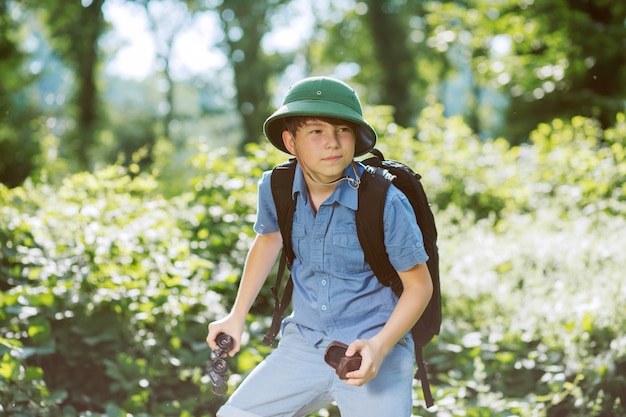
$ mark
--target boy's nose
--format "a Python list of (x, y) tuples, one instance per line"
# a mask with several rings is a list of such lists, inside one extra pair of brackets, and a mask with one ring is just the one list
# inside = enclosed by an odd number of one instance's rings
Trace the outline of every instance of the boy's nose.
[(326, 131), (325, 131), (324, 135), (326, 144), (329, 147), (334, 146), (338, 146), (339, 142), (338, 131), (337, 133), (334, 129), (330, 129)]

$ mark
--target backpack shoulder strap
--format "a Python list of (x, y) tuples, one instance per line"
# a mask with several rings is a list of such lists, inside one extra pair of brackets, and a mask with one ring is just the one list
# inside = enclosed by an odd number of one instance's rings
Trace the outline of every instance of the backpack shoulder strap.
[(392, 177), (387, 171), (380, 167), (366, 165), (366, 169), (361, 178), (361, 183), (359, 191), (359, 198), (358, 209), (356, 213), (357, 234), (366, 259), (374, 273), (383, 285), (390, 286), (398, 296), (402, 293), (402, 284), (395, 270), (389, 260), (384, 242), (384, 208), (387, 191), (391, 183)]
[(283, 240), (283, 249), (286, 253), (289, 267), (295, 257), (291, 241), (291, 233), (296, 203), (292, 195), (296, 164), (296, 159), (290, 159), (289, 161), (275, 167), (272, 172), (270, 181), (272, 194), (276, 209), (278, 223)]
[[(381, 283), (390, 287), (398, 297), (402, 294), (403, 286), (397, 272), (389, 260), (384, 242), (384, 207), (387, 191), (395, 176), (383, 167), (384, 156), (375, 148), (372, 152), (375, 156), (364, 161), (366, 168), (361, 180), (358, 209), (356, 213), (357, 232), (366, 260)], [(412, 330), (417, 369), (414, 377), (420, 380), (427, 408), (431, 407), (434, 403), (427, 374), (426, 363), (423, 358), (423, 342), (417, 325)]]
[(282, 280), (287, 266), (290, 270), (295, 255), (293, 249), (291, 238), (291, 232), (296, 203), (292, 196), (293, 183), (295, 174), (295, 169), (296, 163), (295, 158), (291, 160), (274, 168), (270, 180), (271, 190), (276, 209), (279, 227), (283, 241), (283, 247), (281, 251), (279, 265), (275, 284), (271, 287), (271, 291), (274, 302), (274, 307), (271, 326), (263, 340), (266, 345), (271, 346), (274, 342), (280, 328), (280, 324), (284, 313), (291, 300), (293, 288), (293, 282), (290, 274), (280, 297), (279, 296)]

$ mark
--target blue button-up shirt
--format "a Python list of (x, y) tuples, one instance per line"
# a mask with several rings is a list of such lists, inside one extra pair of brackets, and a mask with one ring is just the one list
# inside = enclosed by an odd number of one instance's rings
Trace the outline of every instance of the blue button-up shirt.
[[(285, 319), (283, 324), (290, 322), (296, 323), (304, 338), (312, 344), (317, 344), (325, 336), (348, 343), (356, 339), (372, 337), (382, 328), (390, 316), (397, 302), (397, 298), (391, 289), (380, 284), (364, 257), (356, 231), (355, 215), (358, 205), (358, 190), (353, 188), (345, 180), (339, 183), (331, 196), (320, 205), (316, 215), (310, 203), (302, 170), (297, 165), (294, 179), (293, 196), (297, 198), (292, 230), (293, 247), (296, 257), (291, 269), (294, 286), (292, 301), (293, 313)], [(415, 221), (415, 216), (408, 200), (397, 188), (390, 186), (386, 198), (384, 212), (385, 243), (390, 261), (396, 270), (404, 271), (427, 260), (421, 232)], [(257, 219), (253, 229), (260, 235), (280, 231), (270, 185), (270, 171), (264, 173), (259, 183)], [(345, 175), (356, 177), (350, 165), (345, 171)], [(356, 164), (360, 176), (365, 168), (361, 164)]]

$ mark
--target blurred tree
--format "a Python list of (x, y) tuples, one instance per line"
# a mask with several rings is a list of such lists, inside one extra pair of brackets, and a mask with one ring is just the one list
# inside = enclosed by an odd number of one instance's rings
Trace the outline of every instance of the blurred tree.
[(489, 0), (469, 0), (451, 3), (430, 2), (426, 5), (432, 23), (453, 32), (454, 36), (448, 37), (444, 42), (462, 44), (471, 56), (471, 64), (476, 82), (483, 88), (494, 88), (507, 93), (510, 103), (501, 134), (515, 144), (526, 141), (529, 133), (541, 122), (560, 117), (569, 118), (576, 115), (597, 118), (604, 129), (614, 124), (616, 115), (625, 108), (626, 91), (626, 4), (607, 0), (546, 0), (539, 2), (528, 0), (507, 0), (496, 3)]
[(395, 110), (394, 117), (396, 122), (403, 126), (414, 126), (418, 110), (419, 96), (414, 93), (414, 88), (419, 82), (416, 69), (416, 59), (419, 55), (416, 43), (411, 41), (409, 34), (410, 29), (409, 22), (411, 15), (395, 1), (365, 0), (368, 10), (363, 15), (364, 21), (368, 28), (371, 35), (374, 57), (380, 68), (380, 103), (393, 105)]
[(244, 137), (240, 145), (240, 150), (244, 150), (247, 144), (258, 142), (262, 131), (261, 127), (265, 119), (271, 112), (271, 106), (270, 79), (284, 70), (290, 60), (288, 55), (268, 55), (264, 53), (261, 42), (265, 34), (270, 30), (269, 17), (289, 0), (254, 1), (236, 0), (225, 0), (217, 3), (215, 8), (219, 13), (225, 37), (222, 46), (225, 50), (233, 70), (234, 82), (237, 93), (237, 108), (242, 118), (244, 133)]
[(49, 40), (52, 47), (66, 65), (71, 68), (74, 73), (75, 87), (70, 113), (74, 115), (76, 126), (65, 138), (65, 144), (68, 154), (75, 157), (78, 168), (84, 170), (89, 169), (91, 165), (91, 159), (90, 152), (96, 143), (99, 123), (102, 116), (99, 105), (98, 77), (100, 52), (98, 41), (106, 28), (102, 11), (103, 0), (66, 1), (62, 0), (21, 0), (27, 5), (42, 12), (49, 34)]
[(192, 22), (196, 13), (204, 11), (203, 2), (195, 0), (127, 0), (139, 4), (143, 7), (148, 21), (150, 31), (155, 43), (158, 67), (164, 81), (165, 101), (162, 120), (162, 134), (165, 139), (171, 140), (171, 125), (176, 117), (175, 89), (176, 85), (172, 76), (171, 66), (174, 55), (174, 48), (176, 39)]
[[(321, 21), (314, 37), (310, 56), (311, 66), (319, 70), (320, 66), (327, 65), (338, 67), (345, 65), (356, 65), (357, 69), (352, 74), (355, 82), (367, 87), (365, 101), (369, 104), (383, 104), (393, 106), (395, 121), (404, 126), (415, 126), (419, 110), (425, 105), (427, 94), (436, 92), (450, 67), (445, 55), (426, 42), (431, 31), (424, 16), (425, 12), (422, 1), (367, 0), (357, 3), (355, 8), (344, 10), (338, 7), (327, 14), (336, 16), (330, 19), (320, 16)], [(342, 19), (336, 18), (341, 13)]]
[(24, 16), (11, 0), (0, 0), (0, 173), (0, 182), (10, 187), (20, 185), (33, 169), (35, 164), (34, 159), (39, 152), (39, 143), (34, 136), (37, 130), (36, 122), (39, 112), (25, 90), (35, 79), (34, 75), (24, 69), (26, 55), (20, 48), (21, 39), (19, 33), (19, 28)]
[[(571, 117), (577, 115), (596, 118), (604, 129), (614, 125), (617, 113), (626, 109), (626, 3), (612, 0), (554, 0), (550, 2), (537, 2), (525, 9), (529, 19), (536, 20), (538, 31), (531, 48), (515, 42), (513, 53), (530, 64), (524, 72), (525, 77), (511, 87), (515, 89), (508, 118), (512, 128), (512, 137), (523, 137), (541, 121), (548, 121), (555, 117)], [(506, 11), (507, 19), (519, 13), (520, 9), (512, 8)], [(514, 123), (522, 116), (525, 126)], [(531, 62), (538, 58), (533, 67)]]
[(176, 38), (185, 27), (189, 24), (191, 16), (184, 4), (184, 2), (181, 8), (181, 2), (169, 0), (134, 0), (138, 3), (142, 5), (148, 20), (151, 34), (155, 42), (158, 65), (165, 84), (163, 88), (165, 92), (166, 103), (162, 120), (162, 135), (168, 140), (170, 140), (170, 126), (175, 116), (175, 105), (174, 101), (175, 91), (175, 84), (171, 72), (171, 64), (174, 48), (174, 43)]

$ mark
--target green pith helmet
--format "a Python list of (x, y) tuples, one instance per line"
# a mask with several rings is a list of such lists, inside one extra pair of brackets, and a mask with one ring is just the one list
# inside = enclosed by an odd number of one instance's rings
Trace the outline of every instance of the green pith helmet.
[(327, 77), (311, 77), (299, 81), (290, 88), (283, 101), (281, 107), (274, 112), (265, 122), (263, 128), (265, 134), (273, 145), (284, 152), (289, 153), (285, 147), (282, 138), (284, 127), (283, 118), (291, 116), (316, 116), (331, 117), (352, 122), (357, 124), (355, 152), (355, 156), (363, 155), (371, 150), (375, 145), (377, 138), (376, 132), (363, 118), (361, 104), (354, 90), (342, 81)]

